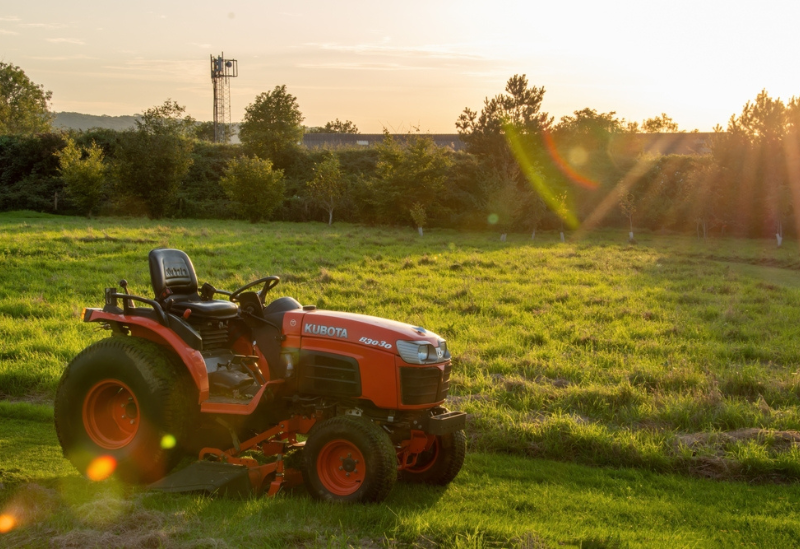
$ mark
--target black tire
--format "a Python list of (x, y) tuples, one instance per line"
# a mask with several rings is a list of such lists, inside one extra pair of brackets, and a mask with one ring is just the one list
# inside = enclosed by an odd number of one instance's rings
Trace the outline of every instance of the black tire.
[[(117, 462), (113, 473), (124, 481), (134, 483), (149, 483), (164, 477), (184, 455), (181, 449), (196, 407), (196, 393), (181, 364), (161, 346), (140, 338), (116, 336), (98, 342), (85, 349), (68, 365), (62, 376), (56, 394), (54, 414), (56, 431), (64, 454), (82, 474), (92, 477), (89, 467), (99, 456), (109, 456)], [(118, 426), (128, 421), (136, 427)]]
[(457, 476), (463, 465), (466, 452), (466, 435), (462, 429), (452, 433), (437, 436), (435, 445), (429, 450), (420, 454), (414, 467), (400, 471), (399, 476), (401, 481), (411, 483), (423, 483), (443, 486), (448, 484)]
[(387, 497), (397, 478), (397, 459), (395, 450), (388, 435), (372, 422), (365, 419), (346, 416), (338, 416), (319, 423), (310, 431), (304, 450), (304, 481), (311, 496), (319, 500), (341, 503), (380, 502)]

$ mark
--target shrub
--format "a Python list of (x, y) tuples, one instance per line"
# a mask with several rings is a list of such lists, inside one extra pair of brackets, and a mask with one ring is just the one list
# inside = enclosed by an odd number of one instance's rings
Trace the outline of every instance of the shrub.
[(66, 147), (55, 154), (59, 157), (60, 171), (65, 189), (80, 212), (90, 216), (95, 212), (103, 199), (106, 189), (106, 177), (107, 169), (103, 161), (103, 150), (93, 141), (88, 149), (78, 146), (74, 140), (68, 137)]
[(280, 204), (283, 199), (285, 187), (283, 170), (274, 170), (271, 161), (257, 158), (248, 158), (244, 157), (230, 161), (220, 182), (222, 187), (231, 200), (238, 204), (240, 214), (254, 223), (269, 217)]

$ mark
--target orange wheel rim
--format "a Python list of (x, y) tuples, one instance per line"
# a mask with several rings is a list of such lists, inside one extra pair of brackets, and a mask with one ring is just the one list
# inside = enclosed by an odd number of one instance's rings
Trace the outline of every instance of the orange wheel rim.
[(408, 468), (409, 471), (415, 473), (421, 473), (426, 471), (433, 467), (438, 457), (440, 450), (439, 437), (436, 437), (430, 449), (419, 454), (417, 458), (417, 463), (419, 463), (419, 458), (424, 455), (428, 459), (420, 465), (416, 465)]
[(82, 417), (85, 430), (91, 439), (102, 448), (111, 450), (124, 447), (133, 440), (138, 430), (140, 421), (140, 414), (139, 405), (135, 395), (127, 385), (119, 380), (108, 379), (99, 382), (90, 389), (84, 399)]
[(346, 496), (354, 493), (360, 488), (365, 478), (366, 466), (363, 455), (356, 445), (346, 440), (338, 439), (329, 442), (322, 448), (317, 459), (317, 472), (322, 485), (332, 494), (340, 496)]

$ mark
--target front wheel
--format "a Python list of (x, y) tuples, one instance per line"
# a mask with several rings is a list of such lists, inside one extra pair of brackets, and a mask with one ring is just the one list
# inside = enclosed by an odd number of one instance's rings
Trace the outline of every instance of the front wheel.
[(81, 473), (97, 481), (113, 472), (127, 482), (148, 483), (163, 477), (176, 463), (181, 456), (180, 447), (184, 444), (194, 403), (184, 376), (179, 375), (179, 367), (160, 346), (140, 338), (116, 336), (93, 344), (78, 355), (65, 370), (57, 390), (54, 413), (56, 432), (65, 455)]
[(437, 435), (431, 448), (419, 454), (415, 466), (400, 471), (400, 481), (412, 483), (423, 483), (437, 485), (447, 485), (454, 479), (462, 468), (466, 452), (466, 436), (463, 429), (443, 435)]
[(366, 502), (380, 502), (387, 497), (396, 479), (397, 471), (396, 453), (387, 434), (370, 421), (346, 416), (339, 416), (327, 420), (315, 426), (309, 434), (305, 447), (304, 480), (311, 496), (320, 500), (345, 503)]

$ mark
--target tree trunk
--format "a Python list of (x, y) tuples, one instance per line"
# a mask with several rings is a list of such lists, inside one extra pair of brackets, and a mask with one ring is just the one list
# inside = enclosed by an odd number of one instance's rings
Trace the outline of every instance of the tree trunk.
[(565, 236), (563, 231), (561, 232), (560, 233), (560, 240), (563, 244), (565, 241)]
[(500, 236), (500, 241), (505, 243), (507, 234), (506, 233), (502, 233)]
[(332, 225), (333, 211), (334, 210), (329, 210), (329, 219), (328, 224), (329, 226)]
[(420, 237), (422, 237), (424, 236), (423, 232), (423, 228), (422, 227), (418, 227), (418, 232)]
[(536, 233), (536, 229), (534, 229), (532, 233), (532, 235), (531, 239), (534, 240), (535, 240)]

